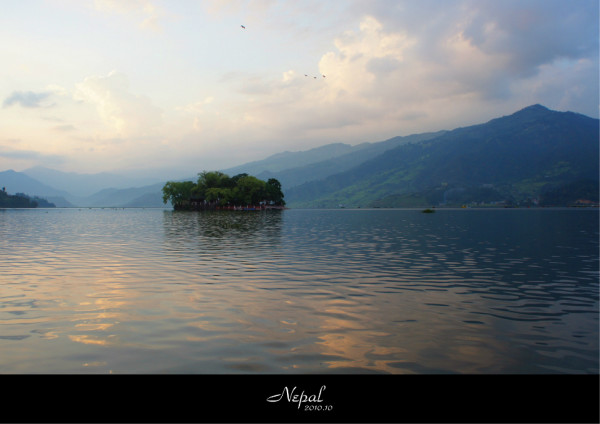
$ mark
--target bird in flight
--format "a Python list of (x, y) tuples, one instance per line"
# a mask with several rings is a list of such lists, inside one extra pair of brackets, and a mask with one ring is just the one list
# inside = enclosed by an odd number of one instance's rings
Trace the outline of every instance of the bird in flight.
[[(309, 76), (308, 74), (304, 74), (305, 77), (309, 77)], [(325, 78), (326, 78), (326, 75), (322, 74), (322, 77)], [(317, 76), (313, 76), (314, 79), (317, 79)]]
[(241, 28), (245, 29), (247, 28), (243, 25), (241, 25)]

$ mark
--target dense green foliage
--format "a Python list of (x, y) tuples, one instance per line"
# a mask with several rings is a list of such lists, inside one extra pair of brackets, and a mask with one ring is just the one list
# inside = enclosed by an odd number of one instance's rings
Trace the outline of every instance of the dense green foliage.
[(492, 120), (484, 124), (456, 129), (424, 141), (401, 145), (345, 171), (317, 181), (312, 181), (286, 190), (287, 202), (294, 207), (334, 207), (340, 204), (363, 207), (414, 207), (468, 203), (485, 203), (534, 204), (551, 187), (559, 187), (572, 182), (585, 179), (598, 180), (599, 136), (598, 120), (570, 112), (556, 112), (535, 104), (509, 116)]
[(231, 206), (260, 205), (258, 204), (280, 206), (285, 206), (284, 195), (281, 189), (281, 185), (277, 179), (271, 178), (266, 182), (248, 174), (239, 174), (232, 177), (219, 171), (203, 172), (199, 174), (197, 184), (191, 181), (179, 182), (167, 182), (163, 188), (163, 203), (170, 202), (175, 209), (201, 209)]
[(51, 203), (44, 199), (37, 197), (32, 198), (27, 195), (22, 193), (18, 193), (14, 195), (9, 195), (3, 188), (0, 192), (0, 208), (26, 208), (49, 207), (55, 207), (55, 205)]
[(188, 205), (190, 201), (195, 184), (189, 180), (184, 182), (167, 182), (162, 190), (163, 194), (163, 201), (165, 204), (169, 202), (176, 207), (184, 207)]

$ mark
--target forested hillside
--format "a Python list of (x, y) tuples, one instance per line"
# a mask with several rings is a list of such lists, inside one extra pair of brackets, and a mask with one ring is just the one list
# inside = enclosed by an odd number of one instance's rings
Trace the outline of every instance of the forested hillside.
[(361, 207), (397, 207), (475, 203), (538, 203), (542, 193), (570, 184), (598, 179), (599, 137), (597, 120), (576, 113), (551, 111), (540, 105), (534, 105), (508, 116), (492, 120), (484, 124), (455, 129), (428, 140), (399, 146), (344, 172), (289, 189), (285, 194), (291, 207), (334, 207), (340, 204)]

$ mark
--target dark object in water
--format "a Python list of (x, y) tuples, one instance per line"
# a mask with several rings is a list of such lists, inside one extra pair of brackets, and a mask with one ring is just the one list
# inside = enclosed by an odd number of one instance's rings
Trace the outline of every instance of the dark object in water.
[(428, 208), (424, 210), (423, 209), (422, 213), (433, 213), (436, 211), (433, 209)]

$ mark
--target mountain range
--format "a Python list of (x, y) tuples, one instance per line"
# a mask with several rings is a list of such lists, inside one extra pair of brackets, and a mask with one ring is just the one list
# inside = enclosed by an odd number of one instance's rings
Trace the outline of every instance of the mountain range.
[[(507, 116), (500, 117), (482, 124), (445, 131), (410, 135), (377, 142), (354, 145), (335, 143), (300, 152), (284, 152), (221, 171), (231, 176), (241, 173), (247, 173), (262, 179), (275, 178), (280, 180), (288, 207), (328, 208), (343, 205), (350, 207), (412, 207), (469, 204), (523, 204), (572, 203), (575, 196), (598, 203), (599, 153), (599, 120), (575, 113), (552, 111), (541, 105), (533, 105)], [(161, 190), (165, 182), (127, 178), (114, 174), (73, 174), (38, 167), (18, 172), (11, 170), (0, 172), (0, 188), (45, 198), (59, 207), (163, 207)]]
[(0, 172), (0, 187), (11, 193), (21, 193), (46, 199), (57, 207), (164, 207), (161, 190), (165, 182), (156, 182), (152, 184), (141, 184), (137, 187), (128, 186), (138, 180), (107, 173), (91, 174), (66, 173), (41, 167), (37, 167), (19, 172), (9, 170)]
[(492, 197), (486, 202), (537, 202), (547, 192), (576, 181), (599, 180), (599, 120), (575, 113), (552, 111), (540, 105), (533, 105), (508, 116), (495, 119), (483, 124), (456, 129), (421, 142), (400, 145), (347, 171), (332, 175), (322, 180), (305, 183), (285, 191), (286, 200), (297, 207), (330, 207), (340, 204), (359, 206), (401, 207), (482, 202), (479, 197)]

